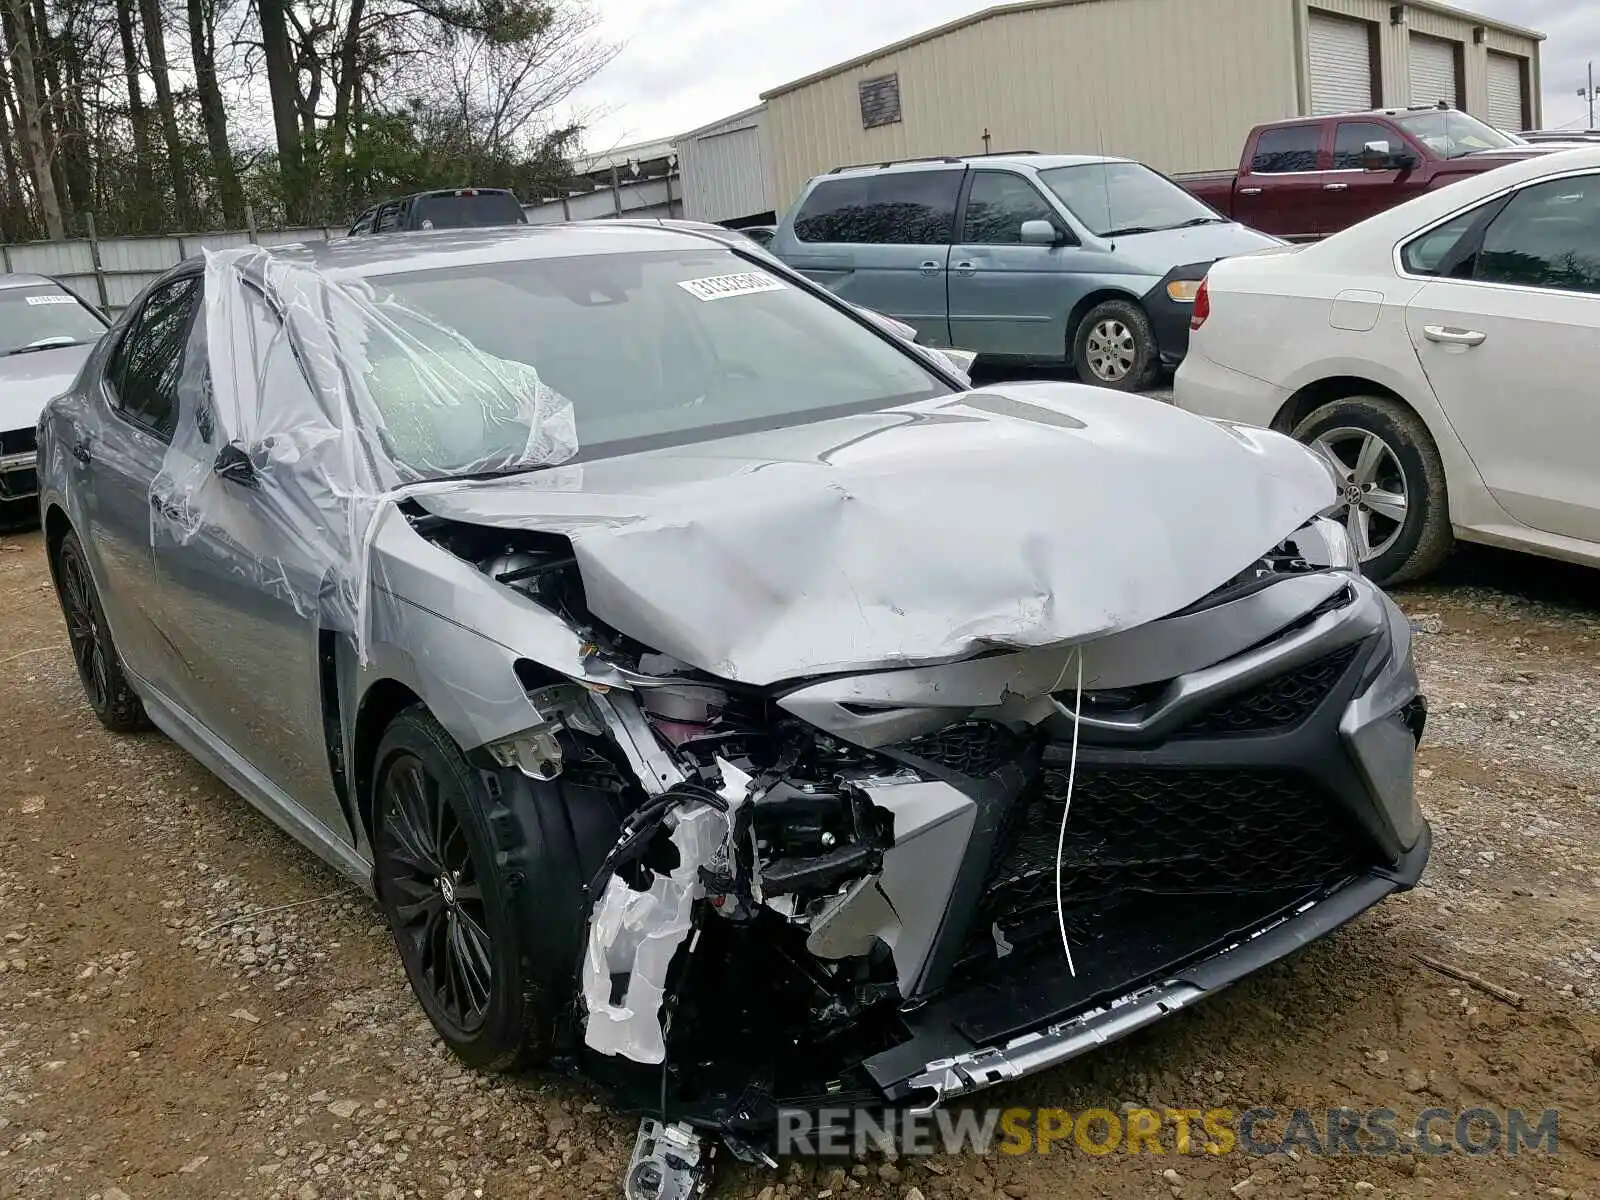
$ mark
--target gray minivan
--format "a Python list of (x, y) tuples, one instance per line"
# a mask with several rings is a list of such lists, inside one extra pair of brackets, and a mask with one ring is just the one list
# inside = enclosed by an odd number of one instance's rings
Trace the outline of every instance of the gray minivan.
[(1136, 161), (1095, 156), (1020, 154), (928, 159), (838, 169), (812, 179), (779, 226), (769, 249), (781, 260), (851, 302), (913, 324), (925, 344), (956, 347), (1005, 360), (1071, 362), (1084, 381), (1129, 391), (1151, 385), (1162, 366), (1174, 366), (1186, 352), (1194, 294), (1209, 265), (1218, 259), (1279, 244), (1277, 239), (1229, 221), (1154, 170)]

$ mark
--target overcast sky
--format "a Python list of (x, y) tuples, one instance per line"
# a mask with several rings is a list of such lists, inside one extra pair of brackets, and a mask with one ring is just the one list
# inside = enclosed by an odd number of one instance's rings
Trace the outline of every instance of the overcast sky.
[[(986, 6), (981, 0), (699, 0), (594, 0), (602, 17), (605, 36), (626, 46), (611, 66), (578, 96), (582, 105), (598, 111), (586, 141), (591, 152), (635, 141), (669, 137), (757, 103), (762, 91)], [(1594, 0), (1455, 0), (1455, 6), (1540, 30), (1548, 36), (1542, 50), (1545, 125), (1581, 125), (1587, 118), (1587, 105), (1575, 93), (1585, 84), (1585, 64), (1592, 57), (1600, 60), (1600, 4)]]

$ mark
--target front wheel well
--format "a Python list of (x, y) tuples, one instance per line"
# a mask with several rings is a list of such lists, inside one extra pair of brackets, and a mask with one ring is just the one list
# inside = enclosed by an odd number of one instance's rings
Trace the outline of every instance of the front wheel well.
[(375, 834), (373, 797), (377, 751), (386, 730), (398, 714), (411, 706), (421, 704), (420, 698), (408, 687), (394, 679), (383, 679), (373, 684), (364, 694), (356, 717), (350, 757), (353, 788), (359, 816), (369, 839)]
[(1411, 405), (1393, 389), (1358, 376), (1332, 376), (1304, 386), (1286, 400), (1270, 423), (1269, 428), (1289, 436), (1314, 410), (1330, 402), (1354, 396), (1381, 396), (1392, 400), (1411, 410)]
[(1116, 300), (1142, 304), (1140, 297), (1130, 292), (1111, 288), (1102, 288), (1087, 295), (1078, 300), (1070, 312), (1067, 319), (1064, 351), (1068, 362), (1074, 359), (1074, 347), (1079, 326), (1090, 311), (1104, 302)]
[(47, 552), (52, 561), (56, 550), (72, 527), (70, 520), (62, 508), (55, 504), (50, 504), (46, 510), (43, 523)]

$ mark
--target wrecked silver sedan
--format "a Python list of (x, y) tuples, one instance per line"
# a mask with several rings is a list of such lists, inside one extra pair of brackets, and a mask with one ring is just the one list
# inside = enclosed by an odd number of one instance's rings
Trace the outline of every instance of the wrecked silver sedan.
[(758, 253), (707, 231), (616, 225), (438, 233), (211, 255), (155, 283), (96, 348), (73, 390), (48, 406), (38, 450), (49, 557), (84, 687), (99, 719), (118, 731), (155, 723), (283, 827), (378, 896), (418, 999), (447, 1045), (477, 1067), (564, 1062), (611, 1089), (617, 1105), (758, 1154), (780, 1108), (931, 1103), (1054, 1065), (1163, 1017), (1339, 926), (1421, 874), (1430, 837), (1412, 797), (1412, 761), (1424, 718), (1403, 615), (1357, 571), (1324, 466), (1288, 437), (1199, 419), (1158, 402), (1059, 383), (971, 387), (953, 368)]

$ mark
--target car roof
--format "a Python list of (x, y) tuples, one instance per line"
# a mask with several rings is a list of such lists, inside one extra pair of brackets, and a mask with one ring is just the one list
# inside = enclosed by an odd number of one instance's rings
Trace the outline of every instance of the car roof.
[(0, 289), (45, 286), (62, 287), (59, 281), (44, 275), (28, 273), (8, 273), (0, 275)]
[(336, 275), (369, 276), (490, 263), (599, 254), (727, 247), (727, 242), (707, 228), (703, 232), (690, 223), (658, 224), (636, 221), (598, 220), (594, 221), (390, 233), (381, 238), (351, 237), (273, 247), (268, 252), (281, 261), (301, 264)]

